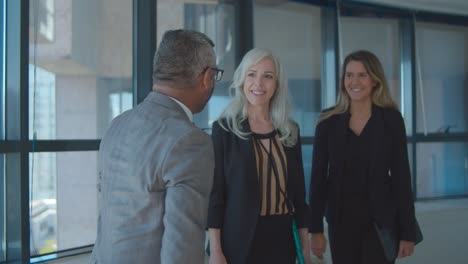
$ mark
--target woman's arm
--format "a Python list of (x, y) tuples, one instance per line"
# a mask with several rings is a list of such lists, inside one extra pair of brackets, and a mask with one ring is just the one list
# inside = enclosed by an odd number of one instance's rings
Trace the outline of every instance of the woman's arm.
[(300, 228), (299, 231), (301, 243), (302, 251), (303, 256), (306, 264), (312, 264), (311, 260), (310, 251), (310, 247), (308, 234), (309, 232), (308, 228)]
[(305, 183), (303, 167), (302, 151), (302, 147), (300, 137), (300, 132), (298, 127), (298, 137), (296, 145), (293, 148), (295, 156), (292, 156), (296, 159), (294, 169), (291, 173), (292, 173), (291, 177), (293, 177), (291, 182), (292, 184), (294, 194), (293, 195), (293, 203), (295, 211), (295, 219), (297, 223), (298, 228), (300, 229), (308, 226), (308, 218), (309, 210), (308, 206), (306, 202), (305, 191)]
[(392, 181), (391, 181), (398, 212), (397, 217), (398, 230), (400, 239), (406, 241), (415, 241), (415, 214), (412, 190), (411, 185), (411, 178), (408, 158), (406, 132), (403, 119), (400, 113), (395, 113), (395, 117), (390, 120), (386, 119), (386, 122), (390, 121), (392, 123), (393, 149), (391, 160), (390, 169)]
[(404, 121), (400, 113), (397, 113), (394, 121), (392, 118), (392, 131), (394, 151), (392, 153), (390, 168), (393, 188), (391, 189), (395, 191), (394, 197), (396, 198), (398, 215), (397, 213), (397, 224), (400, 240), (399, 245), (398, 258), (400, 258), (412, 255), (414, 251), (415, 229), (415, 214), (411, 183), (410, 169), (409, 165), (407, 149), (406, 129), (405, 128)]
[(329, 159), (328, 146), (328, 132), (325, 121), (321, 121), (316, 127), (313, 153), (312, 172), (311, 177), (309, 201), (310, 211), (310, 222), (309, 231), (312, 238), (310, 244), (311, 249), (313, 254), (319, 258), (323, 258), (323, 255), (326, 249), (326, 240), (324, 234), (323, 220), (325, 207), (327, 196), (327, 191), (326, 180), (328, 172)]
[(326, 120), (319, 123), (316, 128), (314, 145), (313, 150), (313, 157), (311, 178), (309, 199), (310, 213), (310, 221), (309, 232), (314, 233), (323, 233), (324, 228), (323, 225), (323, 220), (327, 195), (327, 191), (326, 180), (328, 172), (329, 157), (328, 148), (328, 133), (326, 125), (327, 120)]
[(213, 141), (215, 160), (215, 168), (212, 191), (211, 192), (208, 211), (208, 222), (207, 222), (209, 237), (210, 253), (209, 264), (227, 264), (222, 248), (221, 241), (221, 230), (224, 220), (225, 203), (224, 178), (224, 153), (223, 136), (224, 130), (219, 125), (218, 121), (214, 122), (211, 136)]
[(218, 122), (214, 122), (211, 136), (213, 141), (214, 152), (215, 158), (215, 169), (214, 173), (213, 186), (211, 192), (208, 211), (208, 215), (207, 228), (221, 228), (223, 224), (224, 220), (225, 207), (224, 172), (224, 155), (223, 136), (224, 130), (219, 126)]
[(309, 219), (308, 218), (309, 209), (306, 202), (305, 191), (305, 182), (303, 168), (302, 149), (302, 145), (300, 139), (300, 132), (298, 127), (298, 137), (297, 142), (295, 147), (294, 147), (298, 166), (297, 167), (297, 171), (293, 173), (296, 177), (295, 184), (294, 207), (296, 210), (296, 220), (298, 225), (301, 244), (302, 249), (302, 253), (306, 264), (311, 264), (310, 247), (308, 233), (309, 233), (308, 224)]
[(210, 255), (209, 264), (226, 264), (227, 262), (222, 250), (221, 242), (220, 229), (214, 228), (209, 228), (210, 253)]

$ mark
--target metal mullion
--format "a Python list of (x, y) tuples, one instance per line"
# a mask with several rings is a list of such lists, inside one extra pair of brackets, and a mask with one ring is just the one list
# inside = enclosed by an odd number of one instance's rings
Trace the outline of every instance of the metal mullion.
[(303, 136), (305, 137), (301, 137), (301, 144), (304, 145), (313, 145), (315, 138), (316, 137), (310, 136)]
[(20, 141), (3, 141), (1, 142), (0, 143), (0, 153), (3, 154), (9, 153), (20, 152), (21, 150), (21, 145)]
[[(404, 116), (410, 119), (408, 124), (410, 127), (410, 134), (408, 138), (408, 142), (410, 144), (412, 160), (411, 172), (413, 193), (413, 198), (416, 199), (417, 195), (417, 183), (416, 170), (417, 166), (416, 149), (416, 144), (414, 138), (416, 127), (416, 84), (415, 51), (415, 42), (414, 19), (404, 17), (399, 20), (400, 46), (400, 63), (401, 81), (400, 79), (401, 86), (400, 91), (402, 100), (401, 101), (401, 111)], [(409, 104), (409, 108), (405, 107)]]
[(440, 196), (428, 197), (418, 198), (418, 201), (438, 201), (442, 200), (457, 199), (463, 199), (468, 198), (468, 195), (449, 195), (447, 196)]
[(467, 25), (468, 27), (468, 16), (456, 15), (444, 14), (432, 12), (428, 12), (424, 11), (425, 12), (418, 11), (420, 12), (415, 12), (415, 18), (417, 21), (444, 24), (462, 26), (466, 27)]
[(384, 18), (395, 18), (410, 17), (412, 13), (411, 9), (405, 8), (397, 7), (378, 3), (374, 4), (367, 2), (365, 3), (361, 2), (357, 2), (353, 0), (343, 0), (339, 1), (343, 14), (339, 14), (347, 16), (347, 12), (352, 12), (351, 16), (356, 17), (369, 17), (369, 14), (373, 14), (375, 17)]
[[(30, 152), (35, 151), (33, 152), (54, 152), (77, 151), (98, 151), (99, 149), (100, 140), (36, 140), (34, 142), (29, 140), (27, 144), (28, 146), (28, 151)], [(32, 146), (34, 143), (34, 150)]]
[(5, 131), (6, 147), (11, 146), (15, 152), (5, 154), (5, 183), (8, 187), (5, 191), (6, 221), (5, 225), (6, 251), (6, 261), (21, 263), (29, 263), (30, 254), (29, 223), (29, 184), (28, 165), (29, 161), (27, 148), (28, 124), (28, 76), (29, 0), (24, 0), (6, 1), (6, 28), (5, 81), (6, 127)]
[(235, 1), (235, 15), (237, 23), (236, 27), (237, 35), (237, 40), (236, 45), (237, 49), (236, 54), (236, 60), (235, 62), (237, 66), (241, 62), (242, 58), (248, 51), (254, 47), (253, 29), (254, 25), (253, 17), (254, 7), (253, 0), (247, 0), (243, 1)]
[(157, 0), (133, 0), (133, 83), (133, 106), (135, 106), (143, 100), (152, 89), (152, 79), (153, 57), (157, 44), (156, 40), (157, 22), (156, 18), (157, 14)]
[(321, 8), (321, 33), (322, 59), (321, 82), (321, 91), (322, 96), (321, 101), (321, 108), (327, 108), (334, 105), (336, 101), (336, 97), (338, 90), (337, 85), (339, 81), (339, 58), (339, 46), (338, 41), (339, 37), (338, 33), (337, 8), (334, 4)]
[(468, 134), (464, 133), (442, 134), (425, 135), (421, 133), (416, 133), (413, 137), (414, 141), (418, 143), (439, 142), (468, 142)]

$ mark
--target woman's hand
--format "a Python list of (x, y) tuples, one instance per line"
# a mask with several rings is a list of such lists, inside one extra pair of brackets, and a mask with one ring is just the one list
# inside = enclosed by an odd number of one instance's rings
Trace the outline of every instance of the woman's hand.
[(300, 228), (299, 231), (301, 243), (302, 250), (302, 254), (305, 262), (305, 264), (312, 264), (312, 262), (310, 254), (310, 248), (309, 237), (308, 228)]
[(220, 229), (214, 228), (209, 228), (208, 230), (209, 234), (210, 246), (210, 253), (209, 264), (227, 264), (227, 262), (222, 250), (221, 243), (221, 233)]
[(317, 257), (321, 259), (323, 258), (323, 255), (326, 249), (326, 246), (327, 242), (325, 237), (323, 233), (312, 233), (311, 246), (312, 253)]
[(310, 249), (308, 245), (306, 246), (308, 247), (302, 247), (302, 252), (304, 259), (304, 263), (307, 264), (312, 264), (312, 261), (310, 253)]
[(401, 240), (399, 244), (399, 247), (398, 258), (401, 258), (405, 257), (410, 256), (413, 254), (414, 250), (414, 242), (410, 241)]
[(217, 250), (213, 252), (210, 252), (209, 264), (227, 264), (226, 258), (221, 250)]

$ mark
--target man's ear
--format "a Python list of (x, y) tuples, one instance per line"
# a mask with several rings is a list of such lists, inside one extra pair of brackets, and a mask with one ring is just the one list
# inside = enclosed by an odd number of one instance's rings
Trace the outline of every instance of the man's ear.
[(203, 75), (202, 78), (203, 87), (206, 89), (211, 89), (212, 86), (214, 81), (214, 76), (213, 72), (209, 69), (207, 69)]

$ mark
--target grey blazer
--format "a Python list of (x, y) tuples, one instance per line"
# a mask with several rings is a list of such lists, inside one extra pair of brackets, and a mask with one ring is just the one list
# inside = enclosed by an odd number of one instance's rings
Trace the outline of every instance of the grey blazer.
[(144, 263), (167, 263), (171, 264), (188, 263), (204, 263), (204, 252), (205, 230), (209, 195), (211, 191), (214, 168), (214, 157), (212, 143), (209, 136), (192, 124), (183, 110), (177, 103), (167, 96), (156, 92), (151, 92), (144, 101), (133, 109), (122, 114), (113, 120), (100, 145), (99, 156), (99, 172), (97, 188), (98, 212), (98, 220), (97, 237), (91, 258), (91, 263), (113, 264)]

